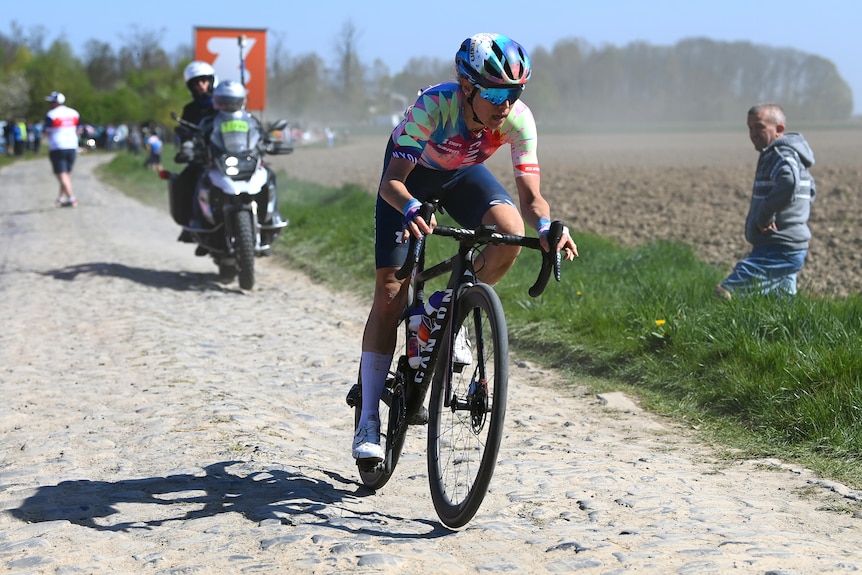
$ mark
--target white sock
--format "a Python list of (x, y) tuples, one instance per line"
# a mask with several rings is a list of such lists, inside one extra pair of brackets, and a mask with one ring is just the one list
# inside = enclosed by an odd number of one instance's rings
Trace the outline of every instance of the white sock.
[(393, 358), (393, 354), (380, 354), (373, 352), (363, 351), (361, 355), (360, 376), (362, 383), (362, 405), (359, 426), (363, 425), (370, 419), (379, 420), (379, 406), (389, 369)]

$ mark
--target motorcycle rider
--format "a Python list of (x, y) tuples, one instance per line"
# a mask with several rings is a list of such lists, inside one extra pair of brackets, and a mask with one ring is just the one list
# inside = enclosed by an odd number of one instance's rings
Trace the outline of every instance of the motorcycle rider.
[(218, 82), (214, 69), (210, 64), (202, 61), (193, 61), (184, 69), (184, 79), (193, 99), (183, 107), (182, 119), (198, 125), (206, 117), (213, 115), (215, 111), (213, 103), (213, 92)]
[[(205, 119), (212, 116), (216, 113), (213, 100), (213, 93), (218, 81), (214, 69), (209, 63), (201, 61), (191, 61), (184, 70), (184, 80), (193, 99), (183, 107), (182, 120), (198, 125)], [(192, 217), (194, 210), (194, 191), (198, 180), (203, 171), (202, 163), (195, 161), (192, 140), (185, 139), (180, 142), (181, 147), (173, 159), (177, 163), (187, 163), (186, 167), (176, 177), (174, 181), (175, 192), (180, 196), (178, 205), (189, 208), (181, 210), (179, 224), (195, 224)], [(190, 243), (194, 241), (190, 233), (184, 230), (178, 240)], [(205, 255), (206, 251), (200, 248), (197, 255)]]

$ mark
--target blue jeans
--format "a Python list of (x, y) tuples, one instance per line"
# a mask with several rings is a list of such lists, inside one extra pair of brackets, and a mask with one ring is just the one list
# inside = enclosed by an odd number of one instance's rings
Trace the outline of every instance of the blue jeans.
[(797, 272), (802, 269), (808, 249), (794, 250), (773, 246), (757, 246), (743, 259), (737, 264), (732, 272), (721, 284), (725, 288), (732, 293), (742, 295), (757, 293), (764, 294), (780, 292), (790, 295), (797, 294)]

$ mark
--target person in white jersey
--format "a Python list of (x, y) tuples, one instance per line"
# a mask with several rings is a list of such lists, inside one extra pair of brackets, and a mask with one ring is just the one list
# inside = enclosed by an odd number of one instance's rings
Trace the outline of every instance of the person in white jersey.
[(71, 172), (77, 156), (78, 144), (78, 128), (80, 121), (80, 116), (77, 111), (65, 105), (66, 98), (62, 93), (54, 91), (45, 99), (51, 105), (44, 121), (44, 134), (47, 139), (49, 150), (49, 156), (53, 171), (59, 182), (59, 195), (54, 205), (61, 207), (77, 207), (77, 201), (72, 190), (71, 177)]

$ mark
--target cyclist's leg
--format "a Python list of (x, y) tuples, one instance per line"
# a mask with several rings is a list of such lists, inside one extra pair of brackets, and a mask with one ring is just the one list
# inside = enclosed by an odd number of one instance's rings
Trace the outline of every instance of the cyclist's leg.
[[(480, 164), (459, 171), (446, 188), (442, 200), (443, 206), (455, 220), (465, 227), (475, 228), (482, 224), (496, 226), (498, 231), (503, 233), (523, 235), (524, 231), (523, 219), (509, 194), (484, 165)], [(481, 259), (476, 262), (477, 274), (482, 281), (491, 285), (496, 283), (510, 270), (521, 249), (516, 246), (501, 246), (489, 245), (484, 248)]]
[(403, 261), (406, 253), (406, 246), (401, 245), (401, 214), (378, 196), (375, 214), (375, 251), (376, 269), (374, 296), (363, 334), (360, 373), (362, 405), (354, 439), (353, 451), (354, 457), (378, 457), (382, 454), (378, 426), (380, 421), (379, 406), (394, 353), (398, 322), (401, 312), (406, 304), (407, 290), (404, 282), (395, 278), (395, 272)]
[(393, 355), (396, 339), (396, 331), (398, 320), (406, 302), (407, 290), (403, 288), (403, 283), (394, 277), (395, 268), (389, 267), (377, 270), (373, 303), (367, 319), (363, 335), (360, 371), (362, 386), (362, 413), (360, 424), (364, 423), (370, 416), (377, 418), (379, 404)]

